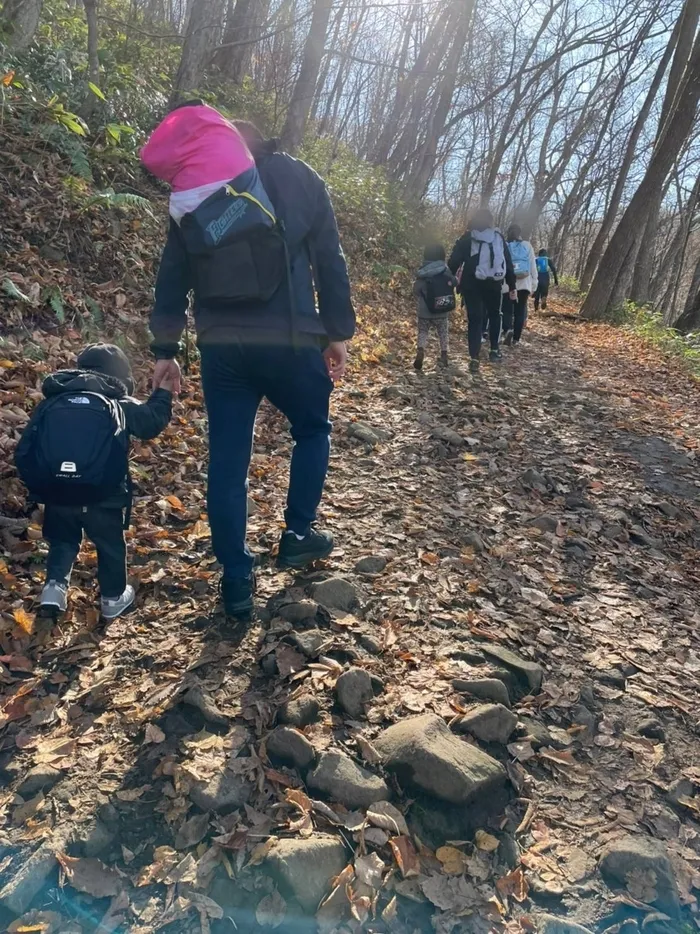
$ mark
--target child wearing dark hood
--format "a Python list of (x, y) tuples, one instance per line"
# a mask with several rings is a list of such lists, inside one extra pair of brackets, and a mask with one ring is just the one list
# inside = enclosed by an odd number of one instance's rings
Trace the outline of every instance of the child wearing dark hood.
[(46, 581), (41, 598), (41, 611), (55, 616), (66, 611), (68, 590), (73, 565), (79, 552), (84, 532), (97, 550), (102, 616), (109, 620), (122, 615), (134, 603), (135, 591), (127, 582), (125, 530), (128, 526), (132, 495), (128, 466), (130, 436), (149, 441), (161, 433), (172, 419), (172, 385), (164, 383), (142, 404), (132, 397), (134, 386), (129, 360), (119, 346), (96, 343), (85, 348), (77, 357), (75, 369), (59, 371), (45, 378), (42, 389), (45, 397), (33, 414), (19, 442), (15, 457), (19, 475), (28, 487), (31, 499), (45, 504), (43, 534), (49, 545), (46, 569)]
[(445, 263), (445, 248), (438, 243), (425, 247), (422, 265), (418, 271), (414, 285), (414, 294), (417, 299), (417, 352), (413, 367), (418, 371), (422, 370), (430, 331), (434, 329), (438, 336), (441, 351), (440, 366), (447, 367), (449, 347), (449, 316), (456, 306), (454, 290), (458, 282)]

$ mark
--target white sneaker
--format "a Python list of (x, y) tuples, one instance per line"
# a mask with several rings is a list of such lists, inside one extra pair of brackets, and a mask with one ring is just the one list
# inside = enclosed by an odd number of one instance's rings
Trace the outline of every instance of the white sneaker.
[(108, 598), (101, 598), (101, 613), (104, 618), (110, 620), (117, 618), (127, 611), (134, 601), (135, 597), (135, 593), (134, 589), (131, 585), (127, 585), (123, 593), (120, 597), (110, 599)]
[(67, 596), (68, 588), (65, 584), (55, 581), (48, 581), (43, 589), (40, 602), (41, 608), (59, 613), (65, 613), (67, 606)]

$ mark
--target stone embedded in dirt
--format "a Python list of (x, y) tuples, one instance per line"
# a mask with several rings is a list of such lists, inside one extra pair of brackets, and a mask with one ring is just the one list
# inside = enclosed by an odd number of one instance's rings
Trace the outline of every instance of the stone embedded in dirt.
[(517, 717), (512, 711), (500, 704), (485, 704), (476, 707), (466, 713), (458, 723), (457, 729), (461, 733), (467, 733), (472, 735), (483, 742), (507, 743), (517, 724)]
[(427, 714), (400, 722), (383, 731), (374, 743), (386, 769), (396, 774), (400, 782), (440, 800), (455, 804), (483, 803), (500, 800), (506, 784), (506, 773), (501, 764), (476, 747), (461, 740), (452, 733), (441, 718), (433, 714)]
[(198, 710), (208, 722), (221, 726), (228, 726), (229, 720), (218, 708), (212, 698), (205, 694), (201, 687), (195, 685), (185, 693), (182, 698), (182, 703)]
[(456, 446), (463, 446), (466, 442), (464, 438), (456, 431), (448, 427), (440, 425), (435, 425), (431, 431), (431, 436), (436, 439), (447, 442), (449, 444)]
[(298, 838), (283, 839), (278, 841), (265, 860), (265, 863), (286, 895), (295, 896), (306, 913), (313, 915), (323, 897), (329, 892), (332, 880), (345, 868), (348, 859), (344, 845), (339, 838), (323, 834), (316, 834), (308, 839)]
[(336, 577), (314, 584), (312, 588), (312, 595), (322, 606), (347, 612), (355, 608), (359, 604), (358, 589), (348, 581), (339, 577)]
[(43, 843), (26, 859), (20, 864), (18, 870), (0, 891), (0, 904), (16, 915), (23, 915), (44, 885), (48, 877), (57, 865), (56, 852), (66, 850), (71, 838), (71, 829), (62, 827), (55, 831), (52, 837)]
[(28, 772), (20, 785), (16, 790), (16, 793), (26, 800), (34, 796), (38, 791), (43, 790), (46, 794), (63, 776), (62, 772), (48, 765), (40, 765), (34, 767)]
[(344, 753), (331, 750), (321, 753), (317, 766), (307, 776), (306, 783), (309, 788), (323, 793), (333, 801), (337, 801), (349, 808), (366, 808), (373, 803), (390, 799), (390, 791), (385, 781), (378, 776), (360, 766)]
[(665, 739), (665, 731), (660, 721), (655, 718), (647, 718), (639, 723), (637, 727), (637, 731), (640, 735), (650, 739), (655, 739), (663, 742)]
[(591, 736), (595, 734), (598, 718), (588, 707), (583, 704), (579, 704), (571, 709), (570, 715), (571, 723), (586, 727), (588, 732)]
[(249, 495), (247, 498), (247, 513), (249, 517), (254, 516), (259, 513), (260, 509), (253, 497)]
[(356, 633), (357, 640), (361, 647), (374, 656), (382, 653), (383, 647), (379, 639), (370, 633), (364, 632)]
[(542, 934), (593, 934), (589, 929), (575, 922), (548, 914), (541, 914), (536, 918), (539, 922), (538, 929)]
[(522, 732), (521, 734), (524, 739), (526, 737), (534, 749), (538, 749), (544, 746), (551, 746), (556, 745), (545, 724), (533, 717), (522, 716), (519, 720), (519, 726)]
[(357, 421), (350, 424), (347, 431), (349, 437), (357, 439), (373, 447), (383, 441), (389, 440), (390, 434), (386, 431), (364, 422)]
[(286, 702), (280, 708), (278, 712), (278, 719), (280, 723), (287, 724), (298, 727), (304, 727), (316, 722), (319, 718), (321, 708), (319, 702), (312, 696), (306, 695)]
[(421, 412), (417, 418), (418, 423), (424, 426), (428, 427), (432, 427), (435, 423), (435, 417), (431, 414), (427, 412)]
[(108, 827), (102, 820), (97, 819), (81, 831), (78, 838), (82, 845), (82, 854), (86, 857), (97, 857), (110, 847), (116, 838), (116, 832), (112, 827)]
[(542, 514), (527, 521), (527, 525), (535, 528), (545, 533), (555, 533), (559, 525), (557, 518), (549, 514)]
[(362, 668), (352, 668), (341, 674), (336, 683), (336, 692), (339, 704), (348, 715), (355, 719), (363, 716), (366, 704), (374, 697), (374, 691), (370, 674)]
[(295, 623), (314, 618), (319, 608), (317, 604), (311, 601), (306, 600), (298, 602), (291, 603), (281, 607), (278, 612), (279, 616), (289, 622)]
[(510, 696), (506, 685), (500, 680), (493, 678), (486, 678), (473, 680), (455, 679), (452, 682), (452, 686), (455, 691), (466, 694), (479, 699), (492, 701), (507, 707), (511, 706)]
[(607, 845), (600, 857), (599, 868), (604, 879), (613, 888), (627, 888), (632, 885), (631, 894), (634, 894), (634, 885), (638, 882), (648, 889), (641, 898), (638, 893), (637, 899), (657, 906), (664, 912), (674, 917), (678, 916), (680, 904), (672, 867), (665, 848), (655, 840), (649, 837), (628, 835)]
[(329, 641), (328, 633), (325, 633), (317, 628), (306, 630), (301, 630), (291, 634), (291, 639), (296, 646), (303, 654), (309, 658), (317, 657), (325, 643)]
[(380, 555), (374, 556), (367, 556), (359, 560), (356, 564), (354, 569), (357, 573), (370, 575), (383, 573), (389, 560), (385, 557)]
[(503, 438), (499, 438), (494, 441), (492, 445), (493, 450), (500, 452), (506, 452), (509, 448), (509, 443), (507, 439)]
[(462, 540), (465, 545), (472, 548), (476, 554), (482, 554), (485, 550), (485, 546), (483, 541), (479, 535), (474, 531), (469, 531), (462, 535)]
[(379, 676), (373, 673), (370, 676), (374, 696), (378, 696), (385, 691), (385, 683), (383, 679)]
[(203, 811), (212, 811), (220, 813), (227, 813), (244, 805), (249, 799), (252, 789), (250, 784), (239, 776), (226, 769), (208, 782), (198, 782), (190, 789), (189, 798)]
[(528, 468), (521, 476), (521, 483), (527, 488), (534, 489), (540, 492), (546, 492), (547, 488), (547, 481), (544, 476), (533, 468)]
[(539, 664), (524, 659), (514, 652), (502, 646), (488, 644), (480, 647), (486, 656), (499, 662), (514, 673), (526, 683), (532, 693), (538, 693), (541, 689), (543, 678), (543, 669)]
[(313, 762), (315, 758), (315, 751), (313, 746), (301, 732), (290, 726), (279, 726), (267, 737), (266, 746), (268, 755), (273, 763), (293, 766), (301, 770), (308, 768)]

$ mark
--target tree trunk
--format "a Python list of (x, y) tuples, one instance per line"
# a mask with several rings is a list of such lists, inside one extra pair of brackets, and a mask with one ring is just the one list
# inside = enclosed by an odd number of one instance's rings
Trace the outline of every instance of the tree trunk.
[[(99, 79), (100, 65), (98, 52), (99, 38), (99, 30), (97, 14), (97, 0), (83, 0), (87, 23), (88, 81), (99, 87)], [(80, 112), (84, 120), (89, 121), (94, 114), (98, 99), (91, 89), (87, 86), (85, 99)]]
[[(680, 30), (662, 107), (656, 145), (662, 136), (673, 109), (689, 58), (691, 54), (700, 17), (700, 0), (685, 0), (680, 19)], [(662, 200), (662, 196), (661, 192), (648, 206), (648, 217), (644, 233), (640, 241), (630, 295), (631, 300), (641, 305), (649, 302), (650, 294), (651, 271)]]
[(0, 33), (6, 34), (6, 41), (9, 48), (13, 51), (21, 51), (28, 47), (33, 39), (39, 24), (43, 0), (5, 0), (2, 12), (0, 16)]
[(628, 140), (623, 160), (619, 170), (616, 184), (603, 220), (587, 259), (581, 281), (581, 289), (585, 291), (589, 287), (606, 243), (615, 222), (622, 199), (630, 170), (635, 158), (637, 145), (662, 82), (677, 43), (680, 30), (680, 18), (671, 36)]
[(240, 85), (246, 76), (250, 74), (255, 44), (254, 40), (261, 35), (268, 6), (260, 0), (237, 0), (234, 6), (234, 0), (228, 0), (228, 10), (222, 46), (217, 52), (216, 63), (222, 71), (233, 83)]
[(680, 88), (664, 131), (655, 149), (645, 175), (622, 218), (604, 255), (581, 312), (583, 317), (595, 320), (603, 318), (610, 308), (613, 297), (619, 293), (619, 283), (629, 273), (629, 258), (644, 231), (648, 217), (648, 206), (663, 188), (666, 178), (693, 128), (700, 96), (700, 41), (696, 41)]
[(700, 258), (698, 258), (695, 268), (690, 288), (684, 310), (674, 324), (675, 328), (682, 333), (686, 334), (692, 331), (700, 329)]
[(219, 37), (223, 20), (225, 0), (192, 0), (190, 7), (186, 34), (177, 75), (170, 101), (171, 106), (185, 99), (198, 85), (202, 77), (204, 68)]
[(281, 137), (284, 148), (292, 153), (298, 150), (303, 141), (320, 71), (331, 12), (331, 0), (314, 0), (313, 10), (310, 27), (305, 43), (301, 67), (295, 84)]

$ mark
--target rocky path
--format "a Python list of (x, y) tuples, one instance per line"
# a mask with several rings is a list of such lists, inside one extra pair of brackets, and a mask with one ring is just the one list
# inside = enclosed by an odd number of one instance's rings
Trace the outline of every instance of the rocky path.
[[(95, 616), (90, 570), (76, 580), (69, 615), (50, 633), (33, 619), (31, 598), (38, 592), (38, 533), (32, 523), (2, 519), (6, 559), (0, 668), (0, 767), (7, 787), (0, 794), (0, 903), (11, 932), (310, 930), (574, 932), (578, 930), (677, 931), (693, 924), (700, 881), (698, 698), (698, 389), (683, 372), (613, 329), (579, 326), (556, 316), (535, 320), (526, 343), (476, 380), (461, 371), (409, 373), (405, 335), (386, 337), (382, 355), (361, 340), (353, 373), (335, 401), (336, 436), (324, 519), (337, 533), (340, 547), (328, 564), (297, 580), (273, 567), (287, 460), (285, 425), (269, 410), (261, 415), (251, 480), (253, 546), (261, 554), (260, 618), (246, 634), (229, 628), (216, 613), (215, 574), (203, 511), (203, 413), (194, 387), (168, 436), (137, 451), (135, 468), (142, 492), (133, 537), (133, 564), (140, 586), (138, 611), (104, 630)], [(6, 348), (2, 447), (9, 449), (42, 370), (64, 358), (71, 344), (54, 339), (47, 364), (30, 363), (18, 348)], [(18, 516), (20, 490), (4, 484), (2, 514)]]

